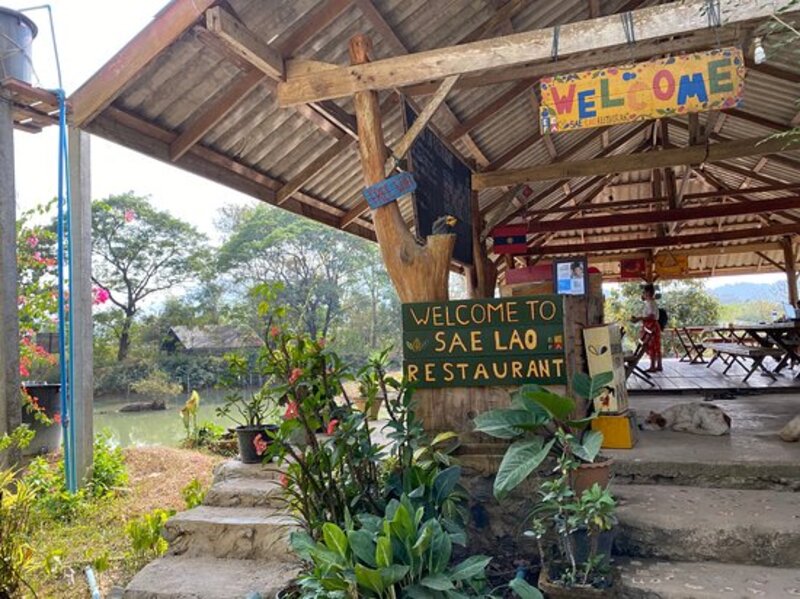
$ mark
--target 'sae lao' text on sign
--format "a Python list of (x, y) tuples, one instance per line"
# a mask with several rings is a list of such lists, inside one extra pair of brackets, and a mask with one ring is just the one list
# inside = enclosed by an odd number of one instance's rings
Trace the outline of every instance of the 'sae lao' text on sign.
[(561, 384), (566, 382), (564, 358), (563, 309), (562, 298), (551, 295), (498, 299), (404, 304), (402, 308), (404, 365), (404, 372), (408, 382), (421, 388), (477, 386), (511, 386), (529, 383), (548, 384)]
[(540, 82), (540, 120), (542, 133), (582, 129), (705, 111), (725, 109), (739, 106), (742, 101), (745, 69), (742, 51), (737, 48), (724, 48), (640, 63), (542, 78)]

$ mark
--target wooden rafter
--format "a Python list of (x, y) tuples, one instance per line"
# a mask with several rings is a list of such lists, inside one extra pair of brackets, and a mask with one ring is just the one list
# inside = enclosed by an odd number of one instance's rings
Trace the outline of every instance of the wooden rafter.
[[(517, 65), (548, 58), (552, 47), (553, 27), (476, 42), (390, 58), (356, 66), (339, 67), (307, 76), (291, 78), (279, 85), (279, 104), (286, 106), (348, 96), (359, 90), (375, 90), (390, 89), (443, 78), (452, 75), (472, 73)], [(672, 3), (636, 10), (634, 16), (637, 27), (637, 40), (649, 40), (683, 34), (707, 27), (709, 21), (704, 13), (706, 1), (688, 0), (681, 3)], [(627, 39), (619, 21), (619, 17), (615, 15), (559, 26), (559, 54), (565, 56), (625, 44)], [(721, 17), (726, 26), (768, 17), (778, 9), (799, 10), (791, 0), (773, 0), (769, 2), (745, 1), (721, 4)]]
[[(195, 145), (174, 164), (202, 176), (213, 176), (222, 183), (271, 204), (276, 204), (277, 191), (283, 186), (282, 182), (266, 174), (216, 151), (201, 145)], [(89, 131), (118, 142), (124, 141), (127, 145), (158, 159), (169, 161), (169, 148), (176, 138), (176, 134), (144, 120), (130, 113), (110, 106), (89, 127)], [(330, 226), (336, 226), (343, 211), (307, 194), (297, 193), (292, 196), (294, 201), (283, 205), (288, 210), (311, 217)], [(374, 239), (371, 222), (359, 222), (352, 232), (369, 239)]]
[(658, 237), (635, 239), (630, 238), (581, 244), (543, 245), (530, 248), (528, 254), (533, 255), (554, 255), (574, 253), (579, 254), (633, 249), (677, 247), (685, 245), (695, 245), (743, 239), (754, 239), (796, 234), (800, 233), (800, 224), (796, 223), (745, 229), (735, 229), (727, 231), (715, 231), (710, 233), (690, 234), (671, 237)]
[(478, 190), (538, 181), (571, 178), (609, 173), (651, 169), (661, 167), (716, 162), (748, 156), (757, 156), (786, 151), (800, 147), (800, 140), (767, 139), (761, 137), (724, 142), (710, 145), (692, 146), (638, 155), (627, 155), (572, 162), (563, 162), (515, 170), (475, 173), (472, 178), (473, 188)]
[(667, 223), (698, 220), (705, 220), (710, 218), (747, 215), (754, 215), (758, 213), (800, 208), (800, 195), (787, 198), (782, 198), (744, 203), (734, 203), (715, 205), (711, 211), (707, 206), (661, 210), (620, 213), (607, 216), (597, 216), (582, 218), (562, 218), (554, 220), (532, 221), (528, 223), (528, 232), (533, 233), (610, 228), (620, 226), (629, 226), (660, 223)]
[(83, 126), (89, 122), (114, 101), (125, 88), (160, 54), (197, 21), (201, 18), (206, 9), (212, 6), (217, 0), (172, 0), (153, 20), (103, 66), (95, 75), (70, 96), (73, 107), (72, 124), (77, 127)]

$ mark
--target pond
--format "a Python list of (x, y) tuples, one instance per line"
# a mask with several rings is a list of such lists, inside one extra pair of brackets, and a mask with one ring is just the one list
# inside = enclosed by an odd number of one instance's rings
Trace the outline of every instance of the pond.
[[(138, 395), (112, 395), (95, 398), (94, 413), (94, 428), (96, 432), (106, 430), (110, 432), (114, 441), (123, 447), (149, 445), (178, 446), (185, 435), (185, 430), (179, 413), (188, 396), (182, 395), (166, 399), (167, 410), (132, 412), (119, 412), (120, 408), (126, 404), (150, 400)], [(223, 398), (229, 392), (224, 390), (205, 390), (200, 392), (201, 398), (197, 420), (199, 425), (207, 420), (226, 427), (235, 425), (232, 420), (219, 418), (214, 410), (223, 403)]]

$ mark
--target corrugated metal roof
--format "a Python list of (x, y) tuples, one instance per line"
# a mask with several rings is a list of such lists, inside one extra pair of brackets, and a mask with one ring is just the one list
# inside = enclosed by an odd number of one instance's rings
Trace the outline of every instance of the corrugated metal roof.
[[(492, 17), (501, 3), (491, 0), (373, 0), (373, 7), (395, 34), (387, 37), (356, 1), (328, 0), (231, 0), (226, 4), (257, 37), (280, 49), (291, 41), (291, 57), (337, 64), (348, 64), (348, 40), (357, 33), (368, 33), (374, 43), (374, 59), (457, 44)], [(89, 129), (162, 159), (169, 158), (163, 145), (169, 143), (242, 77), (247, 68), (238, 57), (210, 42), (199, 21), (154, 59), (121, 92)], [(204, 133), (198, 144), (212, 151), (224, 171), (209, 169), (206, 175), (264, 198), (301, 173), (344, 134), (321, 126), (301, 111), (277, 106), (274, 82), (263, 81)], [(531, 88), (520, 93), (452, 144), (467, 160), (487, 161), (499, 168), (520, 168), (563, 160), (588, 160), (604, 154), (629, 154), (653, 137), (652, 124), (610, 153), (607, 149), (641, 125), (629, 124), (607, 128), (601, 136), (591, 130), (553, 135), (550, 149), (539, 134)], [(769, 67), (747, 69), (743, 114), (726, 114), (711, 133), (711, 142), (767, 136), (788, 125), (799, 111), (795, 101), (800, 97), (800, 68), (794, 54), (768, 47)], [(363, 180), (356, 146), (354, 142), (310, 177), (283, 207), (335, 226), (360, 203)], [(721, 165), (703, 165), (704, 175), (691, 177), (686, 193), (713, 191), (715, 183), (734, 189), (784, 182), (800, 182), (800, 154), (794, 152), (778, 157), (735, 159)], [(589, 4), (584, 0), (563, 0), (559, 2), (527, 2), (488, 35), (532, 30), (589, 18)], [(444, 137), (520, 83), (516, 81), (450, 92), (447, 108), (438, 112), (433, 122)], [(565, 204), (645, 199), (653, 195), (650, 171), (610, 174), (607, 186), (593, 199), (585, 191)], [(531, 183), (532, 195), (520, 198), (520, 210), (511, 220), (523, 221), (533, 199), (537, 210), (562, 205), (567, 195), (596, 179), (579, 177), (553, 189), (553, 181)], [(549, 235), (549, 243), (585, 243), (653, 236), (659, 232), (656, 226), (617, 226)], [(764, 258), (752, 253), (706, 259), (692, 257), (692, 269), (764, 268)], [(713, 217), (679, 226), (683, 233), (748, 226), (764, 221), (759, 216)], [(491, 189), (479, 193), (479, 204), (489, 220), (510, 208), (498, 202), (507, 190)], [(404, 133), (399, 103), (384, 114), (384, 135), (389, 146)], [(688, 144), (688, 121), (686, 116), (671, 118), (667, 124), (669, 146), (680, 147)], [(325, 25), (301, 40), (294, 34), (322, 9), (341, 8)], [(663, 3), (656, 0), (641, 1), (610, 0), (601, 4), (605, 13)], [(368, 212), (345, 229), (374, 239)], [(403, 199), (399, 204), (406, 222), (413, 222), (412, 202)], [(800, 219), (800, 210), (773, 218), (779, 223)], [(334, 104), (352, 115), (352, 100), (343, 98)], [(130, 117), (143, 123), (136, 137), (129, 131)], [(753, 196), (759, 199), (787, 196), (791, 191)], [(126, 126), (113, 111), (121, 111), (128, 120)], [(564, 213), (555, 212), (544, 219), (562, 218)], [(674, 169), (680, 186), (682, 167)], [(423, 106), (429, 97), (415, 98)], [(521, 151), (509, 157), (513, 147)]]

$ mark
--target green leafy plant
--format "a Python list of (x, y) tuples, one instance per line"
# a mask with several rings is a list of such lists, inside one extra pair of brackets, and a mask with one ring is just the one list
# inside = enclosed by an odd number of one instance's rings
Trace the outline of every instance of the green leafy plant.
[[(217, 416), (221, 418), (229, 418), (240, 427), (253, 427), (278, 422), (280, 414), (280, 409), (276, 399), (278, 399), (268, 380), (259, 390), (247, 397), (238, 391), (230, 393), (225, 396), (223, 405), (216, 409)], [(239, 356), (231, 355), (226, 357), (229, 361), (231, 372), (235, 372), (240, 368), (246, 368), (246, 361)]]
[[(17, 479), (15, 470), (9, 468), (0, 470), (0, 597), (15, 597), (23, 586), (33, 592), (27, 579), (31, 569), (33, 550), (28, 540), (33, 530), (32, 513), (36, 497), (26, 483)], [(0, 453), (12, 449), (23, 449), (31, 439), (30, 431), (20, 426), (9, 435), (5, 434), (0, 438)]]
[(491, 558), (483, 556), (472, 556), (455, 566), (450, 566), (453, 544), (460, 541), (447, 532), (436, 518), (424, 519), (422, 508), (415, 508), (407, 495), (398, 500), (393, 500), (388, 504), (383, 519), (372, 515), (360, 517), (362, 528), (356, 528), (352, 522), (344, 529), (330, 522), (323, 525), (323, 539), (317, 542), (305, 533), (293, 533), (291, 543), (296, 552), (313, 567), (300, 578), (300, 587), (309, 595), (328, 596), (393, 598), (402, 597), (485, 597), (485, 569)]
[[(494, 494), (500, 500), (538, 469), (547, 457), (553, 454), (565, 453), (580, 461), (592, 463), (598, 455), (602, 442), (602, 432), (587, 430), (593, 417), (574, 418), (577, 403), (570, 397), (559, 395), (537, 385), (525, 385), (513, 395), (511, 406), (482, 413), (475, 420), (476, 430), (501, 439), (516, 439), (505, 453), (494, 482)], [(613, 378), (612, 373), (604, 373), (591, 377), (579, 372), (573, 379), (573, 389), (577, 395), (591, 402)]]
[(156, 509), (128, 523), (125, 530), (131, 542), (131, 552), (134, 559), (143, 562), (162, 555), (168, 550), (168, 543), (161, 534), (164, 524), (175, 512), (161, 509)]
[(113, 443), (110, 432), (102, 431), (95, 436), (93, 450), (93, 467), (91, 481), (89, 487), (92, 496), (98, 498), (107, 496), (124, 487), (128, 484), (128, 474), (122, 449)]
[[(542, 481), (538, 489), (540, 500), (533, 511), (530, 529), (524, 534), (537, 540), (542, 569), (547, 572), (551, 579), (567, 587), (582, 586), (602, 587), (607, 586), (607, 556), (599, 553), (599, 540), (601, 534), (612, 529), (616, 522), (614, 512), (616, 505), (611, 493), (596, 483), (582, 493), (580, 497), (576, 496), (570, 483), (572, 475), (578, 464), (569, 453), (564, 452), (559, 456), (554, 475)], [(588, 550), (579, 551), (579, 539), (585, 539), (584, 545), (588, 543)], [(545, 544), (549, 534), (555, 537), (555, 543), (549, 546)]]
[(206, 494), (207, 490), (197, 478), (193, 478), (181, 491), (181, 495), (185, 502), (187, 509), (191, 509), (202, 504)]

